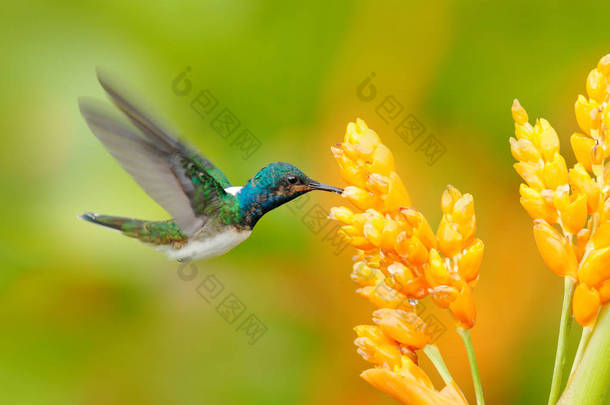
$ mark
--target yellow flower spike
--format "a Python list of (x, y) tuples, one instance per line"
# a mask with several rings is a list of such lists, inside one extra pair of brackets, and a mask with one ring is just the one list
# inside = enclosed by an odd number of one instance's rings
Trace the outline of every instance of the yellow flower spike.
[(373, 322), (380, 327), (387, 336), (413, 350), (417, 349), (421, 349), (426, 345), (431, 342), (430, 335), (427, 330), (425, 322), (414, 313), (396, 309), (384, 308), (373, 312)]
[(570, 138), (571, 145), (575, 156), (577, 160), (587, 171), (592, 172), (592, 150), (595, 145), (595, 141), (581, 134), (575, 133)]
[(451, 285), (451, 277), (448, 272), (446, 268), (442, 258), (439, 253), (436, 249), (431, 249), (429, 255), (429, 262), (426, 267), (425, 274), (427, 280), (429, 284), (433, 286), (444, 285)]
[(581, 266), (578, 272), (578, 276), (580, 281), (592, 287), (596, 287), (606, 280), (610, 278), (610, 247), (598, 249), (589, 254)]
[(400, 347), (393, 341), (387, 338), (380, 328), (372, 325), (358, 325), (354, 329), (358, 337), (354, 342), (358, 348), (358, 352), (365, 360), (378, 365), (392, 368), (401, 366), (401, 354)]
[(523, 162), (517, 162), (512, 166), (528, 185), (536, 190), (540, 191), (546, 188), (542, 177), (543, 171), (543, 166), (538, 164), (534, 164)]
[(579, 163), (569, 170), (569, 183), (576, 193), (583, 193), (587, 195), (587, 199), (588, 211), (590, 214), (597, 211), (601, 194), (599, 185), (593, 180), (583, 165)]
[(575, 254), (568, 241), (547, 223), (542, 220), (534, 220), (534, 236), (539, 251), (545, 263), (552, 271), (561, 276), (569, 275), (575, 278), (576, 276), (577, 263)]
[(563, 185), (568, 183), (568, 170), (564, 159), (560, 154), (556, 154), (552, 161), (548, 162), (543, 169), (543, 173), (544, 183), (546, 184), (546, 188), (553, 189), (557, 188), (558, 186)]
[(532, 142), (526, 139), (517, 140), (517, 139), (511, 137), (509, 141), (513, 157), (518, 161), (535, 162), (539, 161), (542, 157), (540, 153)]
[(454, 318), (463, 329), (469, 329), (473, 327), (476, 321), (476, 311), (472, 294), (472, 289), (468, 286), (464, 286), (457, 297), (449, 306), (449, 308)]
[(601, 302), (599, 294), (597, 290), (588, 287), (584, 284), (580, 282), (575, 289), (573, 299), (573, 315), (577, 322), (582, 326), (587, 326), (593, 322), (597, 314)]
[(562, 213), (562, 222), (566, 230), (572, 234), (577, 234), (585, 225), (587, 218), (588, 211), (587, 210), (587, 196), (584, 194), (580, 194), (575, 197), (575, 200), (570, 203)]
[(599, 103), (603, 102), (606, 95), (607, 87), (608, 83), (606, 78), (603, 73), (596, 69), (593, 69), (588, 75), (586, 83), (587, 93), (589, 97), (593, 99)]
[(514, 99), (511, 109), (513, 119), (515, 123), (515, 124), (522, 125), (528, 123), (528, 115), (526, 111), (521, 105), (517, 99)]
[(521, 195), (520, 203), (532, 219), (542, 219), (551, 224), (557, 223), (557, 212), (554, 206), (550, 203), (536, 190), (522, 183), (519, 190)]
[(354, 218), (354, 214), (349, 208), (345, 207), (332, 207), (330, 211), (329, 218), (339, 221), (346, 224), (351, 224)]
[(458, 260), (458, 271), (461, 277), (467, 282), (473, 281), (478, 277), (479, 271), (483, 256), (484, 250), (484, 244), (480, 239), (476, 239), (474, 243), (469, 247), (465, 251)]
[(448, 214), (452, 212), (454, 205), (462, 196), (461, 192), (458, 189), (449, 184), (443, 192), (441, 199), (441, 210), (444, 214)]
[(458, 230), (456, 226), (448, 221), (445, 214), (442, 218), (437, 231), (437, 236), (439, 249), (445, 256), (452, 257), (462, 250), (464, 240), (462, 235)]
[(540, 136), (540, 147), (543, 156), (546, 161), (551, 161), (558, 154), (559, 150), (559, 139), (555, 130), (549, 125), (542, 133)]

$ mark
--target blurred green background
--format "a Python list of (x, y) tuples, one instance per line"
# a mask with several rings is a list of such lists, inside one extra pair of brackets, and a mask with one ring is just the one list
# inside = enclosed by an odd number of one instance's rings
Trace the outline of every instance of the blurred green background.
[[(572, 109), (588, 72), (609, 49), (607, 21), (610, 5), (599, 2), (420, 2), (312, 1), (300, 5), (279, 1), (112, 2), (54, 1), (4, 2), (0, 7), (2, 107), (0, 273), (0, 403), (26, 404), (394, 404), (357, 376), (368, 366), (355, 352), (353, 326), (370, 322), (372, 307), (352, 292), (350, 248), (335, 256), (333, 246), (303, 224), (303, 216), (317, 204), (325, 209), (340, 202), (336, 196), (314, 193), (264, 217), (250, 239), (223, 257), (197, 263), (198, 276), (190, 282), (179, 278), (177, 264), (138, 242), (75, 218), (85, 211), (154, 219), (167, 217), (106, 152), (85, 125), (77, 110), (77, 96), (104, 97), (94, 75), (98, 64), (118, 74), (150, 108), (171, 123), (223, 169), (234, 184), (242, 184), (262, 166), (276, 160), (290, 161), (321, 181), (342, 185), (328, 147), (342, 139), (348, 121), (363, 117), (393, 151), (415, 204), (435, 227), (440, 217), (439, 198), (447, 182), (475, 196), (480, 236), (488, 247), (476, 293), (478, 323), (472, 332), (489, 403), (544, 404), (550, 383), (562, 282), (544, 267), (533, 242), (530, 221), (518, 204), (518, 176), (512, 171), (508, 139), (512, 132), (510, 104), (517, 96), (533, 118), (544, 115), (558, 130), (569, 165), (574, 161), (566, 142), (576, 125)], [(189, 107), (187, 98), (175, 96), (170, 84), (187, 66), (194, 89), (208, 89), (260, 139), (261, 147), (247, 160)], [(237, 327), (240, 320), (230, 326), (196, 291), (200, 281), (212, 273), (247, 306), (268, 328), (254, 346)], [(416, 145), (407, 145), (375, 111), (385, 96), (392, 96), (425, 126), (425, 136), (434, 135), (447, 151), (431, 166)], [(466, 355), (445, 312), (437, 313), (448, 329), (437, 342), (463, 391), (473, 400)], [(357, 85), (374, 71), (377, 97), (368, 103), (357, 97)], [(435, 382), (440, 382), (432, 369), (424, 362)]]

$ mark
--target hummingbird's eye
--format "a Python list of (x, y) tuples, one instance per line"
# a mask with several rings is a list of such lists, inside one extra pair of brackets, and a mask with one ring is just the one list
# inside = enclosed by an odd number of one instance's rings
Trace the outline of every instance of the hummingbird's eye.
[(295, 176), (289, 176), (287, 177), (288, 183), (293, 185), (297, 183), (298, 181), (297, 177)]

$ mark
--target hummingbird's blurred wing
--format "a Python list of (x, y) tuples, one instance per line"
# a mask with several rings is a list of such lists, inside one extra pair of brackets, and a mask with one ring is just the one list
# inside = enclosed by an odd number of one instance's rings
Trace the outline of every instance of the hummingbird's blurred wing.
[(225, 192), (224, 188), (206, 169), (196, 155), (191, 154), (172, 138), (164, 134), (152, 133), (150, 128), (143, 124), (134, 126), (118, 115), (107, 104), (93, 99), (79, 98), (80, 110), (90, 129), (122, 166), (140, 185), (143, 189), (169, 213), (184, 234), (191, 236), (205, 225), (211, 217), (219, 217), (230, 222), (237, 222), (239, 215), (239, 204), (237, 197)]
[(188, 147), (177, 139), (175, 130), (169, 130), (161, 125), (158, 121), (152, 119), (150, 115), (145, 113), (143, 108), (137, 106), (133, 99), (129, 99), (127, 90), (123, 89), (119, 82), (115, 79), (107, 72), (98, 67), (96, 70), (98, 80), (106, 92), (115, 104), (142, 132), (150, 142), (165, 150), (175, 150), (180, 151), (183, 155), (188, 156), (199, 169), (206, 172), (211, 176), (224, 188), (231, 187), (231, 184), (223, 172), (219, 169), (209, 160), (193, 149)]

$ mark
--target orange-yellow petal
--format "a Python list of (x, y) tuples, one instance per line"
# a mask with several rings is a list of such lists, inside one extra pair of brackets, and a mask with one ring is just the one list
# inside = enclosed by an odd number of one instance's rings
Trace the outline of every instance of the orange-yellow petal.
[(561, 276), (569, 275), (575, 277), (576, 273), (577, 263), (575, 254), (570, 244), (553, 228), (547, 223), (541, 220), (536, 220), (534, 223), (534, 235), (538, 249), (544, 261), (552, 271)]
[(396, 309), (384, 308), (373, 312), (373, 320), (384, 332), (388, 336), (412, 349), (421, 349), (431, 341), (425, 322), (414, 313)]
[(592, 287), (598, 286), (606, 280), (610, 279), (610, 247), (607, 248), (597, 249), (590, 253), (582, 264), (578, 272), (578, 276), (580, 281)]
[(580, 134), (574, 133), (570, 139), (571, 145), (575, 156), (578, 161), (586, 170), (591, 171), (592, 169), (592, 150), (596, 142), (592, 139)]
[(589, 325), (596, 317), (600, 304), (600, 298), (599, 293), (595, 289), (587, 287), (584, 283), (579, 283), (574, 291), (573, 304), (573, 313), (574, 317), (579, 324), (583, 326)]
[(477, 278), (482, 260), (483, 259), (484, 245), (480, 239), (476, 239), (474, 243), (469, 247), (466, 250), (462, 256), (458, 260), (458, 272), (465, 281), (469, 282)]

